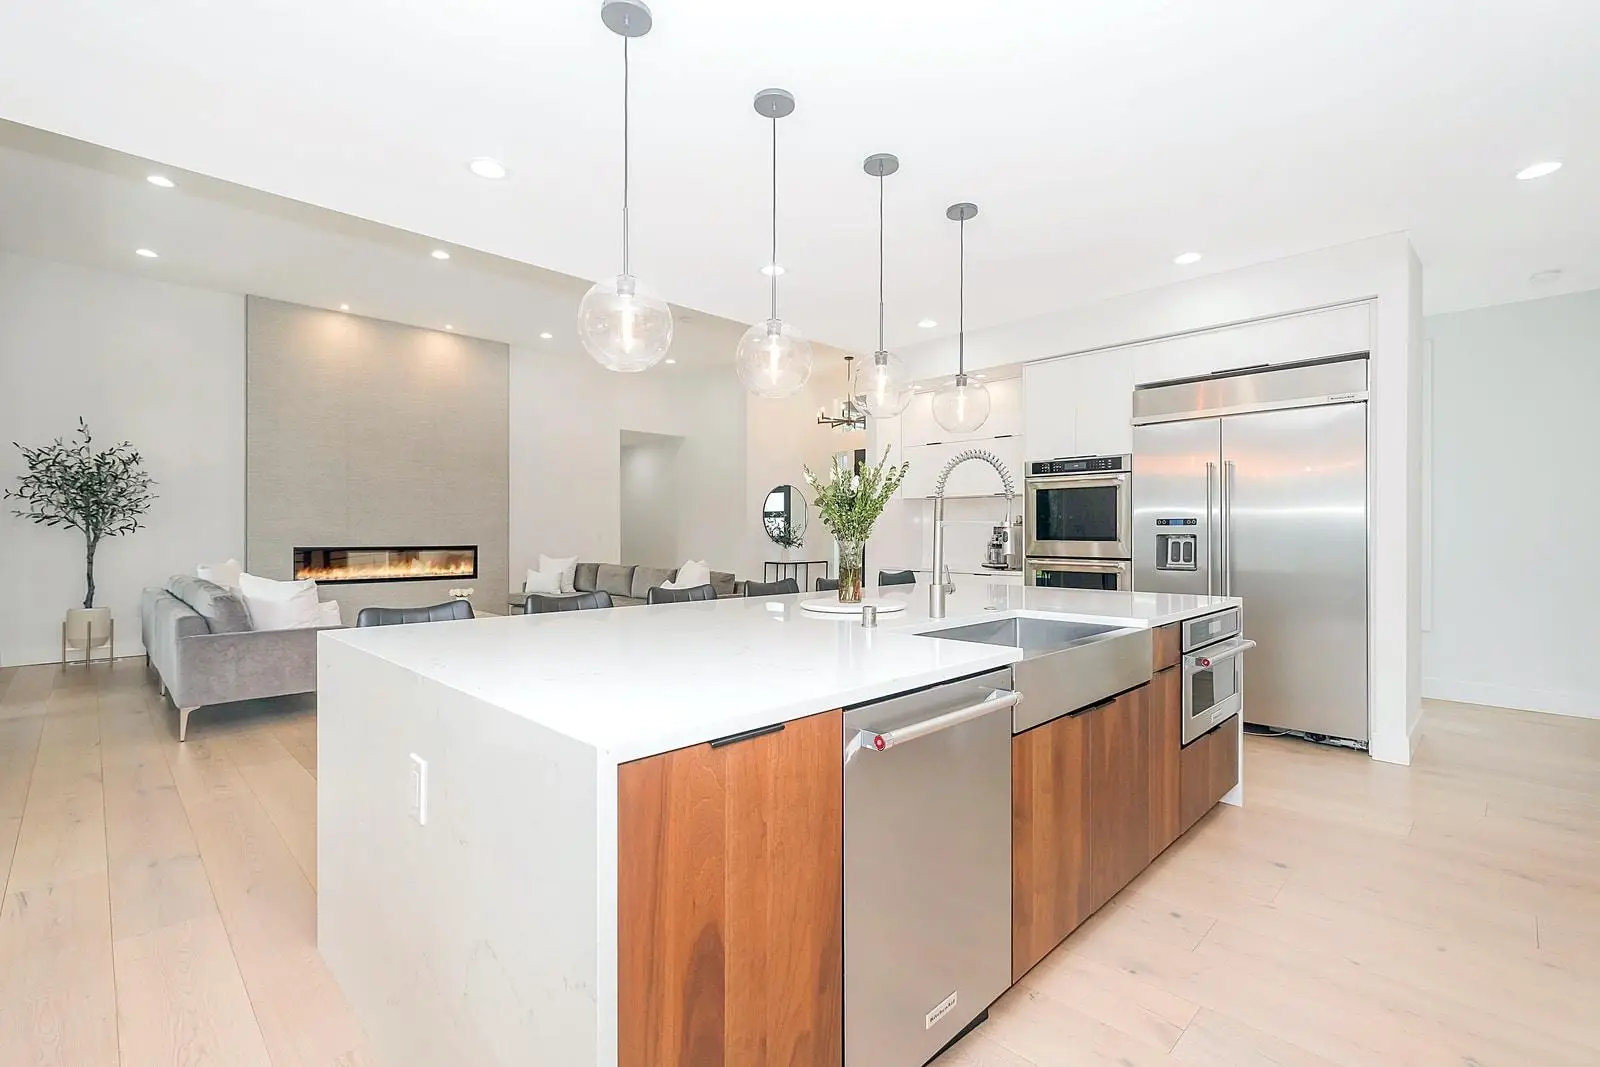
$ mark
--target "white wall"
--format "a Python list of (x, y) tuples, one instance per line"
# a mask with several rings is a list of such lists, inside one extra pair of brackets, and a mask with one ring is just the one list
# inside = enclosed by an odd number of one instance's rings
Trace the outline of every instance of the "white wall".
[[(765, 561), (833, 559), (832, 536), (819, 517), (812, 492), (802, 473), (806, 466), (825, 479), (835, 453), (855, 450), (866, 446), (866, 431), (841, 431), (816, 423), (819, 409), (832, 409), (845, 390), (841, 359), (819, 347), (815, 370), (808, 384), (792, 397), (778, 400), (751, 398), (747, 406), (747, 482), (741, 517), (747, 563), (742, 575), (762, 580)], [(769, 539), (762, 524), (761, 511), (769, 490), (784, 483), (798, 487), (807, 507), (804, 544), (786, 551)], [(812, 578), (822, 575), (820, 567), (809, 570)]]
[[(244, 298), (0, 252), (0, 484), (10, 488), (24, 468), (12, 440), (37, 445), (71, 432), (81, 414), (104, 445), (127, 439), (140, 451), (157, 484), (147, 529), (102, 542), (97, 559), (98, 604), (111, 608), (116, 621), (118, 654), (139, 654), (139, 591), (204, 562), (244, 556)], [(61, 615), (83, 599), (83, 544), (76, 532), (34, 526), (11, 516), (12, 500), (0, 511), (0, 665), (54, 661), (59, 657)]]
[(1430, 317), (1423, 324), (1431, 345), (1431, 621), (1423, 640), (1423, 693), (1431, 697), (1600, 718), (1600, 687), (1591, 664), (1600, 645), (1600, 586), (1588, 547), (1600, 525), (1600, 480), (1594, 469), (1594, 398), (1600, 394), (1600, 290)]
[(677, 460), (682, 440), (676, 437), (624, 434), (620, 454), (620, 532), (621, 560), (641, 565), (670, 568), (684, 562), (678, 545), (680, 498)]
[[(1374, 301), (1369, 427), (1372, 461), (1369, 481), (1371, 734), (1370, 751), (1376, 759), (1408, 764), (1421, 718), (1421, 510), (1422, 488), (1421, 266), (1405, 235), (1393, 234), (1067, 309), (966, 334), (967, 369), (981, 369), (1130, 344), (1362, 300)], [(956, 341), (948, 337), (902, 351), (918, 379), (954, 372)]]
[(510, 357), (510, 554), (512, 575), (536, 565), (539, 553), (602, 562), (622, 561), (620, 444), (623, 430), (680, 437), (678, 552), (708, 562), (715, 569), (749, 573), (744, 528), (746, 396), (730, 365), (699, 371), (664, 365), (641, 374), (618, 374), (604, 370), (580, 352), (514, 347)]

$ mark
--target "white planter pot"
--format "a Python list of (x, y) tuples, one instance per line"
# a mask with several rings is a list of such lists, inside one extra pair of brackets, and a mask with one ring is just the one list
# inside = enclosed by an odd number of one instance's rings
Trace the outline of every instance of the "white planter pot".
[(67, 646), (74, 649), (101, 648), (107, 644), (111, 635), (111, 613), (109, 608), (69, 608), (66, 614), (64, 635)]

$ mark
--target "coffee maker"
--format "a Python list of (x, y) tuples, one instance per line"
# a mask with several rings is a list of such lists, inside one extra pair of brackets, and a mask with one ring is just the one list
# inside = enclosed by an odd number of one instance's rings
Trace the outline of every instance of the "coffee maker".
[(1020, 570), (1022, 565), (1022, 517), (1017, 517), (1011, 524), (994, 525), (985, 553), (984, 566), (989, 569), (1004, 570)]

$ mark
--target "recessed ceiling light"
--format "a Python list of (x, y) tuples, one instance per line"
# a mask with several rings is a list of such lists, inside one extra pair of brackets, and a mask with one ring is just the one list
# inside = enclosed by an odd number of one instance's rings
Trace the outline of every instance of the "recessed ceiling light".
[(1197, 262), (1202, 259), (1202, 253), (1193, 251), (1190, 251), (1179, 254), (1174, 257), (1173, 262), (1178, 265), (1189, 265)]
[(139, 248), (135, 250), (135, 254), (143, 258), (147, 258), (151, 259), (158, 258), (158, 253), (148, 248)]
[(550, 340), (553, 338), (553, 334), (549, 332), (541, 332), (539, 335), (540, 339), (545, 340)]
[(1541, 270), (1530, 275), (1530, 281), (1537, 284), (1545, 284), (1553, 282), (1559, 279), (1563, 273), (1562, 269), (1556, 268)]
[(447, 331), (453, 331), (454, 328), (453, 325), (446, 323), (443, 328)]
[(448, 260), (452, 257), (448, 251), (441, 249), (435, 249), (430, 253), (433, 259), (442, 261)]
[(918, 327), (926, 329), (937, 327), (937, 321), (930, 318), (926, 318), (921, 320), (917, 323)]
[(342, 312), (349, 312), (349, 307), (348, 303), (341, 303), (339, 306), (339, 310)]
[(668, 358), (664, 360), (664, 363), (669, 364), (676, 364), (677, 361), (673, 358)]
[(146, 179), (148, 183), (161, 188), (168, 189), (174, 188), (176, 183), (168, 177), (158, 174), (150, 174)]
[(1528, 166), (1517, 172), (1516, 177), (1520, 180), (1532, 180), (1547, 176), (1554, 173), (1562, 167), (1562, 163), (1558, 161), (1543, 161)]
[(786, 272), (785, 268), (780, 264), (773, 263), (764, 266), (760, 269), (762, 274), (770, 277), (775, 276), (783, 276)]
[(506, 166), (492, 158), (480, 157), (472, 160), (469, 164), (469, 168), (475, 175), (488, 180), (500, 180), (506, 178), (508, 173)]

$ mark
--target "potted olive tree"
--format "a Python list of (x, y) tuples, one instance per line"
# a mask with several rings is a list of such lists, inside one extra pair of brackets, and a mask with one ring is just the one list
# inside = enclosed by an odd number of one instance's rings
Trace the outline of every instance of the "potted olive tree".
[(110, 609), (95, 606), (95, 558), (101, 540), (138, 531), (154, 497), (150, 490), (154, 482), (144, 469), (141, 455), (127, 442), (96, 450), (87, 423), (80, 417), (76, 433), (70, 444), (61, 438), (37, 448), (16, 444), (27, 471), (18, 477), (18, 487), (4, 491), (3, 497), (21, 502), (12, 514), (42, 526), (76, 529), (85, 537), (85, 595), (82, 607), (68, 609), (63, 631), (64, 644), (74, 648), (99, 648), (111, 638)]

